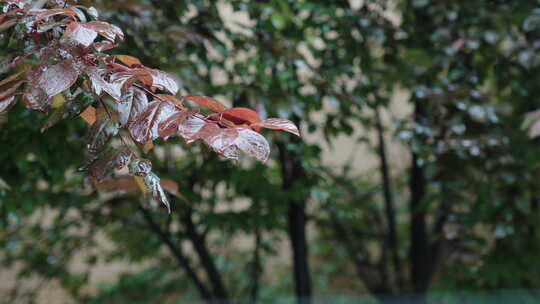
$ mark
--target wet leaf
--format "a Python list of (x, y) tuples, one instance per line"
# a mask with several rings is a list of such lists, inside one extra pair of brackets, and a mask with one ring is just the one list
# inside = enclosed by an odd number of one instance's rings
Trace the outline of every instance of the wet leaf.
[(96, 95), (100, 95), (104, 91), (116, 100), (120, 101), (122, 97), (122, 89), (125, 81), (128, 81), (125, 78), (120, 81), (113, 82), (109, 82), (104, 79), (104, 75), (108, 72), (106, 69), (90, 67), (86, 69), (86, 73), (89, 77), (92, 84), (92, 88)]
[(261, 120), (260, 116), (255, 111), (248, 108), (236, 107), (238, 108), (233, 108), (226, 111), (218, 114), (213, 115), (216, 116), (222, 117), (238, 125), (243, 124), (251, 124), (257, 122)]
[(102, 152), (98, 155), (96, 159), (90, 164), (88, 171), (89, 175), (96, 181), (98, 182), (102, 180), (113, 171), (117, 151), (111, 149)]
[(148, 105), (147, 109), (135, 117), (133, 121), (129, 126), (132, 137), (135, 141), (141, 144), (151, 141), (159, 137), (159, 124), (180, 111), (173, 103), (166, 101), (153, 101)]
[(111, 149), (100, 153), (95, 161), (92, 162), (89, 169), (89, 174), (98, 182), (102, 180), (115, 169), (119, 170), (125, 167), (130, 161), (133, 156), (133, 152), (127, 148), (123, 148), (125, 149), (117, 150)]
[[(10, 16), (13, 15), (20, 13), (24, 13), (24, 10), (20, 9), (13, 9), (5, 13), (1, 14), (0, 15), (0, 23), (4, 21), (4, 19), (5, 19)], [(1, 0), (0, 2), (2, 2)]]
[(36, 22), (41, 20), (59, 15), (64, 15), (72, 18), (76, 16), (77, 16), (77, 12), (70, 8), (61, 9), (63, 8), (57, 8), (55, 9), (48, 9), (36, 11), (30, 11), (29, 14), (35, 14), (35, 19), (34, 19)]
[(126, 125), (133, 121), (135, 117), (136, 117), (148, 107), (148, 99), (145, 93), (140, 90), (135, 88), (131, 88), (124, 95), (121, 101), (117, 104), (116, 108), (121, 126)]
[(251, 127), (255, 130), (259, 132), (260, 128), (264, 128), (276, 130), (282, 130), (291, 133), (295, 135), (300, 136), (299, 130), (298, 129), (296, 125), (292, 122), (286, 119), (276, 118), (271, 118), (252, 124)]
[(150, 70), (150, 74), (152, 77), (153, 83), (152, 81), (152, 86), (164, 91), (168, 91), (173, 94), (177, 94), (179, 87), (175, 79), (169, 74), (165, 72), (158, 70), (152, 69), (154, 70)]
[(96, 154), (102, 150), (104, 146), (108, 143), (112, 136), (116, 135), (118, 132), (118, 124), (108, 119), (99, 119), (89, 128), (86, 139), (87, 147), (90, 154)]
[(129, 69), (125, 71), (125, 72), (129, 73), (134, 76), (146, 86), (150, 88), (153, 84), (153, 78), (151, 74), (150, 73), (149, 69), (145, 68), (132, 68), (134, 69)]
[(73, 118), (81, 114), (84, 109), (88, 108), (91, 103), (92, 103), (92, 99), (84, 98), (84, 95), (80, 94), (78, 98), (68, 101), (63, 98), (63, 94), (59, 94), (55, 96), (62, 96), (62, 100), (63, 104), (54, 110), (50, 116), (49, 116), (41, 130), (42, 133), (49, 128), (53, 126), (59, 122), (64, 119)]
[(132, 56), (126, 55), (115, 55), (114, 57), (129, 67), (137, 66), (141, 66), (142, 64), (140, 60), (139, 59)]
[(235, 147), (234, 144), (235, 140), (240, 136), (239, 132), (234, 128), (220, 128), (218, 131), (211, 135), (204, 138), (204, 141), (217, 153), (227, 158), (234, 159), (238, 159), (238, 153), (234, 154), (231, 154), (231, 146)]
[(58, 94), (71, 87), (75, 82), (78, 79), (79, 73), (71, 60), (66, 60), (52, 66), (46, 67), (39, 77), (37, 84), (40, 88), (44, 90), (48, 97), (51, 97)]
[(82, 23), (82, 24), (85, 28), (93, 30), (97, 32), (97, 33), (105, 38), (110, 41), (114, 43), (116, 36), (118, 36), (120, 40), (124, 40), (124, 34), (120, 28), (112, 24), (106, 23), (108, 22), (98, 21), (90, 21), (92, 22)]
[(159, 123), (158, 130), (159, 136), (166, 140), (170, 137), (176, 135), (179, 129), (179, 125), (181, 124), (196, 113), (196, 111), (190, 110), (182, 110), (184, 111), (179, 111)]
[(35, 86), (31, 86), (28, 90), (24, 92), (23, 97), (25, 103), (28, 108), (40, 111), (45, 111), (50, 105), (50, 99), (46, 92), (42, 89)]
[(145, 176), (143, 180), (144, 180), (144, 183), (154, 198), (162, 203), (166, 206), (169, 213), (171, 212), (170, 204), (164, 191), (161, 185), (160, 180), (158, 176), (151, 172)]
[(214, 98), (202, 95), (188, 95), (183, 98), (185, 99), (196, 103), (202, 107), (212, 111), (215, 112), (223, 112), (227, 110), (227, 107), (220, 102), (215, 99)]
[(97, 42), (93, 43), (93, 46), (97, 52), (102, 52), (118, 47), (119, 45), (107, 41), (105, 42)]
[(204, 127), (207, 122), (200, 118), (196, 117), (190, 117), (179, 125), (178, 128), (178, 132), (185, 140), (189, 142), (200, 130), (200, 129)]
[(171, 95), (162, 94), (158, 94), (155, 96), (161, 100), (164, 100), (169, 101), (176, 104), (180, 106), (183, 106), (181, 101), (176, 98), (175, 96)]
[(99, 17), (99, 13), (97, 9), (94, 7), (89, 7), (88, 9), (87, 7), (87, 12), (92, 18), (97, 19)]
[(152, 164), (149, 160), (145, 159), (133, 159), (129, 164), (129, 170), (130, 174), (137, 176), (143, 177), (150, 173), (152, 168)]
[(135, 83), (138, 78), (137, 76), (132, 74), (128, 72), (118, 72), (111, 74), (109, 78), (109, 82), (112, 86), (116, 87), (119, 86), (120, 88), (120, 95), (124, 95), (127, 90)]
[(80, 44), (81, 44), (87, 47), (91, 45), (97, 37), (98, 33), (94, 30), (88, 28), (84, 26), (79, 22), (71, 22), (67, 27), (64, 33), (64, 36), (69, 38)]
[(196, 140), (201, 139), (205, 141), (210, 138), (216, 135), (220, 132), (221, 129), (217, 124), (213, 123), (205, 123), (203, 127), (198, 130), (198, 132), (193, 135), (187, 142), (190, 143)]
[(0, 99), (0, 113), (6, 112), (10, 107), (12, 105), (13, 105), (16, 99), (15, 96), (9, 96), (9, 97), (2, 99)]
[(259, 160), (264, 163), (268, 160), (270, 149), (269, 144), (263, 136), (256, 132), (248, 129), (243, 129), (239, 128), (237, 129), (239, 136), (234, 140), (233, 144), (239, 149), (245, 153)]
[(131, 160), (135, 155), (132, 150), (128, 148), (125, 148), (121, 150), (116, 154), (115, 165), (116, 170), (121, 170), (129, 164), (130, 164)]

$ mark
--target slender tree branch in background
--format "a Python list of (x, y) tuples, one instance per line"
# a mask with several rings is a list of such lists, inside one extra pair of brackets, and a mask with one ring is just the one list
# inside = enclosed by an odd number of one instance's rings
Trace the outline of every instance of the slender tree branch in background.
[(384, 128), (381, 120), (379, 107), (375, 105), (375, 123), (378, 140), (378, 153), (380, 161), (380, 167), (385, 205), (385, 210), (386, 220), (388, 227), (388, 239), (389, 249), (391, 253), (395, 274), (397, 292), (403, 287), (403, 277), (400, 259), (398, 250), (399, 248), (396, 224), (396, 216), (392, 190), (391, 179), (390, 175), (384, 136)]
[(188, 276), (195, 285), (199, 293), (203, 299), (207, 300), (211, 300), (215, 299), (198, 276), (194, 269), (191, 266), (189, 260), (182, 252), (181, 247), (174, 244), (169, 234), (161, 229), (159, 225), (154, 221), (152, 216), (148, 210), (141, 206), (137, 206), (139, 210), (150, 227), (160, 238), (165, 244), (169, 249), (180, 265), (186, 272)]
[(189, 208), (182, 217), (182, 222), (185, 227), (185, 231), (186, 235), (190, 240), (199, 258), (199, 260), (205, 271), (209, 280), (216, 298), (223, 303), (227, 303), (229, 298), (228, 294), (222, 280), (221, 276), (207, 247), (206, 240), (197, 230), (193, 221), (192, 214), (192, 210)]

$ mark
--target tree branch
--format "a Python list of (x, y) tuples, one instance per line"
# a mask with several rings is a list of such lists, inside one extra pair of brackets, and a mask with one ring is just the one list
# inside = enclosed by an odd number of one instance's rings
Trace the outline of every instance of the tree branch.
[(200, 262), (203, 267), (212, 286), (213, 292), (217, 299), (226, 303), (227, 303), (229, 297), (219, 272), (207, 247), (205, 237), (198, 232), (192, 218), (192, 210), (188, 209), (182, 219), (182, 221), (186, 229), (185, 233), (192, 243), (199, 258)]
[(209, 291), (200, 279), (194, 270), (191, 266), (189, 260), (183, 253), (180, 247), (176, 246), (172, 241), (170, 234), (162, 230), (158, 224), (154, 221), (151, 214), (143, 207), (139, 205), (138, 208), (143, 215), (146, 221), (155, 234), (157, 234), (166, 245), (169, 249), (178, 262), (184, 269), (189, 277), (195, 285), (198, 291), (202, 298), (206, 300), (210, 300), (214, 299)]
[(387, 224), (388, 234), (387, 238), (390, 252), (395, 273), (397, 289), (401, 289), (403, 283), (402, 270), (398, 250), (399, 247), (396, 228), (395, 212), (390, 175), (385, 142), (384, 137), (384, 129), (382, 123), (378, 106), (375, 106), (375, 112), (376, 128), (378, 139), (378, 155), (380, 159), (380, 168), (383, 187), (383, 191), (385, 203), (385, 212)]

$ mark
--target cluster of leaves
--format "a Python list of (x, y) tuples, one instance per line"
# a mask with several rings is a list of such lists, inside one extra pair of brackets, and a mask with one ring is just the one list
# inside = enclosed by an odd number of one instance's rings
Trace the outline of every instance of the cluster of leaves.
[[(5, 63), (4, 71), (15, 70), (13, 74), (0, 82), (0, 113), (6, 112), (16, 103), (20, 96), (27, 108), (44, 112), (52, 112), (41, 131), (48, 129), (63, 119), (83, 117), (90, 126), (87, 135), (87, 161), (80, 169), (87, 172), (98, 183), (110, 176), (113, 169), (120, 170), (126, 167), (145, 193), (149, 193), (157, 200), (162, 202), (170, 209), (168, 201), (159, 179), (152, 171), (152, 162), (140, 157), (139, 147), (145, 152), (153, 148), (152, 142), (158, 138), (166, 140), (172, 136), (180, 136), (190, 143), (200, 139), (217, 153), (229, 159), (237, 160), (241, 151), (263, 162), (267, 161), (270, 151), (268, 141), (258, 133), (262, 128), (287, 131), (299, 136), (298, 128), (290, 120), (275, 118), (261, 119), (257, 112), (247, 108), (235, 108), (229, 109), (216, 99), (201, 95), (187, 95), (177, 99), (175, 95), (180, 91), (176, 80), (166, 72), (144, 66), (138, 58), (125, 55), (112, 55), (103, 53), (118, 46), (115, 42), (124, 40), (124, 33), (115, 25), (98, 20), (98, 13), (95, 8), (69, 5), (63, 1), (50, 1), (38, 8), (34, 7), (36, 2), (27, 1), (4, 0), (0, 20), (0, 28), (4, 31), (10, 31), (5, 43), (20, 54), (14, 53), (10, 62)], [(186, 104), (189, 100), (211, 114), (204, 114), (198, 109), (189, 108)], [(121, 138), (122, 145), (115, 145), (110, 142), (117, 135)]]

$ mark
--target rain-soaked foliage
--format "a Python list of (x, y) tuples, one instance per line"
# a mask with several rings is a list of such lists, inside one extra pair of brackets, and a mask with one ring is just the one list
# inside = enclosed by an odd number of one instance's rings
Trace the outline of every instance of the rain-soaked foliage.
[[(217, 113), (209, 115), (204, 115), (185, 106), (183, 100), (175, 97), (180, 87), (172, 76), (162, 71), (146, 67), (137, 58), (126, 55), (110, 55), (102, 51), (116, 48), (116, 38), (124, 41), (124, 32), (113, 24), (97, 20), (98, 14), (95, 8), (56, 2), (45, 3), (39, 8), (31, 1), (5, 1), (3, 3), (0, 27), (5, 31), (12, 29), (4, 38), (7, 44), (20, 54), (14, 52), (12, 61), (6, 62), (4, 70), (15, 72), (0, 83), (5, 89), (0, 98), (2, 113), (7, 111), (17, 102), (19, 94), (28, 109), (52, 112), (42, 131), (50, 128), (63, 119), (81, 116), (88, 122), (86, 164), (79, 170), (86, 171), (99, 182), (109, 176), (108, 171), (120, 170), (129, 165), (129, 173), (143, 181), (143, 189), (171, 209), (158, 176), (151, 172), (151, 164), (148, 160), (140, 159), (132, 147), (136, 144), (147, 152), (152, 146), (154, 140), (179, 135), (189, 142), (201, 139), (217, 153), (227, 158), (237, 160), (241, 151), (263, 162), (267, 161), (270, 151), (268, 141), (258, 133), (261, 128), (287, 131), (299, 135), (298, 129), (293, 123), (285, 119), (271, 119), (263, 120), (252, 110), (244, 108), (229, 109), (213, 98), (197, 95), (189, 95), (184, 98), (195, 102), (203, 108)], [(112, 151), (109, 143), (122, 129), (126, 130), (135, 144), (129, 145), (124, 135), (122, 150)], [(17, 94), (24, 83), (24, 92)], [(105, 40), (97, 40), (98, 36)]]

